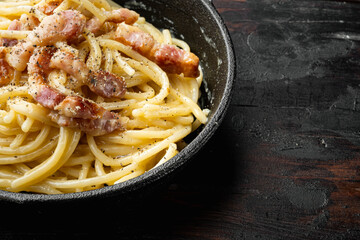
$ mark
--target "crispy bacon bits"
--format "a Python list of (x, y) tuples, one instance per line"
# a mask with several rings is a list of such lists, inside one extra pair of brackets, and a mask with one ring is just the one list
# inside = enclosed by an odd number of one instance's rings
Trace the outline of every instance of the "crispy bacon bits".
[(78, 128), (87, 133), (93, 135), (101, 135), (123, 129), (121, 122), (118, 115), (107, 110), (101, 107), (94, 102), (77, 95), (68, 96), (49, 86), (46, 80), (51, 69), (50, 60), (53, 56), (55, 51), (54, 47), (37, 47), (30, 59), (28, 68), (29, 76), (29, 83), (32, 90), (31, 92), (34, 98), (38, 103), (47, 108), (53, 110), (51, 117), (53, 121), (57, 122), (60, 126), (64, 126)]
[(107, 98), (121, 98), (125, 94), (126, 90), (126, 84), (123, 78), (109, 72), (104, 71), (100, 70), (95, 72), (88, 69), (85, 63), (81, 59), (77, 57), (71, 52), (65, 51), (59, 49), (53, 56), (51, 59), (50, 64), (51, 67), (63, 70), (75, 78), (82, 85), (87, 85), (91, 91), (102, 97)]
[(5, 59), (5, 55), (6, 53), (4, 48), (0, 48), (0, 87), (4, 86), (8, 84), (9, 84), (13, 77), (14, 73), (14, 72), (13, 68), (9, 65)]
[(14, 68), (19, 71), (24, 71), (26, 67), (28, 61), (34, 50), (36, 46), (43, 46), (52, 45), (59, 41), (66, 41), (70, 43), (77, 40), (83, 31), (86, 21), (86, 17), (79, 12), (74, 10), (67, 10), (56, 14), (45, 17), (38, 27), (35, 28), (28, 36), (24, 41), (21, 41), (12, 48), (10, 52), (7, 56), (7, 60), (10, 65)]
[(106, 21), (110, 22), (119, 23), (125, 22), (127, 24), (131, 25), (135, 23), (138, 19), (139, 18), (139, 14), (131, 10), (124, 8), (120, 8), (106, 13), (107, 17)]
[(126, 92), (126, 85), (125, 81), (121, 78), (112, 73), (100, 70), (95, 72), (90, 72), (88, 80), (88, 85), (91, 91), (105, 98), (121, 98)]
[[(121, 23), (123, 22), (130, 25), (134, 24), (138, 19), (139, 18), (139, 14), (131, 10), (125, 8), (122, 8), (111, 11), (105, 12), (106, 16), (106, 22), (115, 23)], [(103, 33), (101, 30), (103, 25), (104, 24), (100, 22), (98, 18), (94, 17), (89, 20), (88, 20), (86, 24), (86, 28), (91, 32), (95, 34), (96, 36)]]
[(47, 15), (49, 15), (53, 14), (53, 11), (64, 1), (62, 0), (46, 0), (38, 9), (42, 12)]
[(157, 42), (150, 34), (144, 32), (137, 27), (124, 24), (119, 24), (114, 37), (116, 40), (126, 45), (130, 46), (136, 51), (158, 64), (163, 70), (169, 73), (181, 74), (182, 73), (187, 77), (195, 77), (199, 76), (199, 72), (198, 68), (199, 64), (199, 58), (191, 52), (187, 52), (173, 45), (162, 44)]

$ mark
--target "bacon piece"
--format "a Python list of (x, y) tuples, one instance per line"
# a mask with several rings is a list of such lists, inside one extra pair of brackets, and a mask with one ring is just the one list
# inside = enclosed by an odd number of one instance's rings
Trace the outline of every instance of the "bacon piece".
[(76, 79), (81, 83), (85, 83), (87, 78), (88, 78), (89, 70), (83, 60), (75, 56), (73, 52), (65, 51), (60, 49), (51, 57), (50, 66), (53, 68), (57, 68), (63, 70), (67, 73), (72, 76)]
[(107, 12), (106, 13), (107, 19), (105, 20), (109, 22), (120, 23), (124, 22), (127, 24), (131, 25), (135, 23), (138, 19), (139, 18), (139, 14), (134, 11), (130, 10), (126, 8), (122, 8)]
[[(119, 23), (125, 22), (127, 24), (131, 25), (135, 23), (138, 19), (139, 18), (139, 14), (134, 11), (130, 10), (126, 8), (121, 8), (111, 11), (105, 12), (106, 16), (106, 22)], [(98, 18), (94, 17), (87, 21), (86, 25), (86, 29), (93, 33), (97, 36), (106, 33), (102, 31), (101, 30), (103, 25), (104, 24), (100, 22)]]
[(86, 19), (84, 15), (77, 11), (73, 10), (67, 10), (44, 18), (40, 25), (33, 30), (28, 36), (25, 40), (20, 42), (12, 48), (10, 53), (7, 56), (7, 60), (9, 64), (17, 70), (21, 71), (25, 70), (28, 61), (30, 57), (36, 46), (43, 46), (50, 45), (54, 44), (59, 41), (66, 41), (70, 43), (77, 40), (82, 32), (86, 23)]
[(22, 29), (22, 22), (20, 20), (14, 19), (16, 20), (13, 20), (10, 24), (8, 28), (8, 30), (11, 30), (18, 31)]
[(150, 34), (144, 32), (137, 27), (124, 24), (119, 24), (116, 31), (114, 38), (118, 41), (124, 44), (132, 47), (133, 49), (157, 64), (165, 71), (169, 73), (174, 73), (179, 74), (183, 73), (187, 77), (195, 77), (199, 76), (199, 72), (198, 68), (199, 64), (199, 58), (192, 53), (181, 49), (173, 45), (162, 44), (157, 42)]
[(99, 106), (95, 103), (81, 97), (77, 96), (67, 96), (64, 100), (55, 107), (54, 110), (57, 110), (61, 115), (72, 118), (92, 119), (96, 119), (99, 117), (97, 116), (102, 116), (104, 111), (106, 111), (105, 109)]
[(39, 21), (36, 17), (32, 15), (22, 14), (20, 18), (21, 25), (21, 29), (18, 30), (31, 31), (38, 26), (40, 22)]
[(18, 42), (18, 40), (17, 39), (1, 38), (0, 41), (0, 46), (6, 47), (10, 47), (15, 46)]
[(14, 71), (4, 58), (0, 58), (0, 87), (5, 86), (10, 83), (10, 82), (14, 75)]
[(94, 120), (100, 118), (105, 115), (108, 116), (109, 111), (101, 107), (94, 102), (79, 96), (68, 96), (59, 92), (47, 85), (43, 77), (36, 74), (31, 77), (31, 84), (35, 91), (32, 91), (34, 99), (43, 106), (47, 108), (52, 110), (56, 110), (60, 115), (71, 118), (86, 119), (90, 119)]
[(56, 122), (58, 125), (66, 127), (77, 128), (86, 133), (94, 136), (98, 136), (110, 133), (116, 130), (123, 130), (124, 128), (118, 115), (117, 114), (106, 110), (95, 103), (78, 96), (66, 96), (44, 84), (42, 84), (41, 78), (40, 81), (36, 83), (36, 91), (33, 95), (35, 100), (43, 106), (53, 110), (49, 115), (52, 121)]
[(108, 111), (101, 118), (95, 119), (83, 119), (71, 118), (60, 115), (57, 111), (52, 111), (49, 115), (51, 119), (59, 125), (66, 127), (77, 128), (88, 134), (95, 136), (100, 136), (105, 134), (110, 133), (116, 130), (124, 130), (122, 125), (117, 114)]
[(5, 55), (6, 53), (4, 48), (1, 48), (0, 51), (0, 87), (7, 85), (11, 80), (13, 78), (14, 72), (13, 68), (9, 65), (5, 59)]
[(28, 67), (28, 71), (29, 75), (38, 74), (45, 78), (49, 75), (52, 70), (50, 63), (53, 54), (58, 50), (54, 47), (48, 46), (50, 47), (37, 47), (29, 61)]
[(63, 70), (72, 76), (76, 79), (81, 83), (89, 86), (90, 90), (102, 97), (107, 98), (121, 98), (125, 94), (126, 90), (126, 84), (123, 78), (118, 77), (114, 74), (100, 70), (95, 72), (89, 70), (84, 62), (80, 58), (76, 57), (73, 53), (65, 51), (58, 50), (51, 59), (50, 66), (56, 68)]
[(29, 41), (20, 41), (20, 42), (16, 44), (6, 56), (6, 59), (10, 66), (14, 68), (19, 71), (23, 71), (26, 69), (27, 63), (32, 54), (32, 53), (34, 49), (34, 45)]
[(125, 81), (121, 78), (112, 73), (100, 70), (95, 72), (90, 72), (88, 80), (89, 80), (88, 85), (91, 91), (105, 98), (121, 98), (126, 92), (126, 85)]
[[(94, 17), (92, 18), (86, 22), (86, 29), (93, 33), (96, 36), (101, 35), (101, 28), (103, 25), (97, 17)], [(85, 38), (80, 38), (80, 41), (84, 39)]]
[(62, 0), (46, 0), (44, 4), (38, 7), (38, 9), (42, 12), (47, 15), (49, 15), (53, 14), (53, 11), (64, 1)]
[[(33, 30), (39, 23), (38, 19), (32, 15), (22, 14), (19, 20), (16, 19), (11, 22), (7, 30), (16, 31), (24, 30), (25, 31)], [(15, 39), (2, 38), (1, 40), (0, 38), (0, 46), (9, 47), (11, 47), (17, 44), (19, 40)]]
[(32, 92), (33, 92), (33, 96), (36, 101), (46, 108), (51, 109), (53, 109), (63, 101), (66, 97), (65, 95), (60, 93), (56, 90), (52, 88), (45, 84), (44, 80), (41, 76), (37, 75), (35, 75), (35, 77), (29, 79), (34, 88)]
[(55, 47), (37, 47), (34, 52), (29, 61), (28, 72), (30, 76), (29, 81), (30, 86), (32, 89), (31, 94), (38, 103), (47, 108), (53, 110), (51, 117), (53, 121), (57, 122), (60, 126), (64, 126), (78, 128), (87, 133), (93, 135), (101, 135), (122, 129), (122, 125), (118, 115), (107, 110), (101, 107), (94, 102), (79, 96), (68, 96), (49, 86), (46, 82), (48, 75), (51, 71), (50, 60), (55, 51)]
[(44, 18), (40, 24), (34, 31), (31, 37), (36, 37), (32, 41), (33, 43), (41, 46), (50, 45), (60, 41), (67, 41), (69, 44), (77, 40), (79, 36), (83, 31), (84, 27), (86, 23), (86, 17), (79, 12), (74, 10), (66, 10), (61, 12)]
[[(11, 47), (17, 44), (18, 42), (18, 40), (17, 39), (1, 38), (0, 41), (0, 45), (6, 47)], [(17, 31), (21, 30), (22, 24), (19, 20), (15, 19), (10, 24), (8, 28), (8, 30)]]

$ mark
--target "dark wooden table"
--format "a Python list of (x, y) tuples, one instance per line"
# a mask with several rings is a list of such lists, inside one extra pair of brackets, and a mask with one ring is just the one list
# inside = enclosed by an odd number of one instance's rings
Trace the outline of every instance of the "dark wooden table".
[(355, 1), (275, 0), (213, 0), (231, 32), (237, 56), (237, 74), (233, 99), (225, 120), (212, 140), (193, 163), (166, 189), (133, 206), (108, 204), (82, 209), (61, 210), (62, 215), (54, 210), (38, 210), (31, 212), (18, 211), (15, 215), (4, 215), (5, 208), (0, 215), (4, 223), (0, 225), (1, 239), (49, 239), (73, 237), (79, 239), (94, 237), (107, 239), (360, 239), (360, 42), (343, 39), (345, 35), (360, 33), (360, 4)]

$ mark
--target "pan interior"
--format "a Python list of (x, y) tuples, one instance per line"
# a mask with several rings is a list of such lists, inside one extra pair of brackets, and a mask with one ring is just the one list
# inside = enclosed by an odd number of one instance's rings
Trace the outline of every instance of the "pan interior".
[(22, 193), (13, 193), (0, 191), (0, 199), (8, 200), (19, 203), (56, 202), (68, 202), (74, 200), (102, 198), (122, 195), (124, 199), (129, 192), (134, 192), (170, 174), (179, 170), (188, 160), (194, 156), (213, 134), (223, 117), (229, 101), (233, 78), (234, 70), (234, 60), (231, 43), (225, 27), (215, 9), (211, 7), (207, 0), (174, 0), (170, 1), (166, 0), (137, 0), (123, 1), (117, 0), (116, 2), (123, 6), (133, 10), (137, 12), (156, 27), (160, 29), (169, 29), (175, 37), (184, 40), (188, 43), (192, 50), (200, 59), (200, 63), (204, 73), (204, 81), (200, 103), (201, 107), (210, 109), (209, 122), (197, 132), (188, 137), (186, 140), (190, 144), (176, 156), (165, 164), (154, 170), (148, 172), (135, 179), (119, 184), (92, 191), (78, 193), (58, 195), (49, 195)]

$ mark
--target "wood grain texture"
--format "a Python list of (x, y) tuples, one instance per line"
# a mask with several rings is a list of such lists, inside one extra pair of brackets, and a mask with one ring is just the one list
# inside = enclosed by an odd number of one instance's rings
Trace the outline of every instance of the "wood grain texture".
[[(360, 34), (360, 4), (355, 1), (263, 0), (250, 1), (240, 0), (213, 0), (229, 29), (233, 40), (237, 58), (237, 74), (233, 99), (225, 120), (216, 134), (194, 162), (166, 189), (129, 206), (112, 203), (102, 203), (102, 212), (97, 211), (91, 204), (67, 209), (29, 210), (15, 214), (2, 215), (1, 239), (22, 239), (25, 235), (32, 239), (55, 239), (70, 236), (81, 238), (109, 235), (114, 239), (306, 239), (360, 239), (360, 50), (359, 42), (336, 38), (338, 33)], [(54, 212), (65, 218), (65, 223), (54, 219)]]

